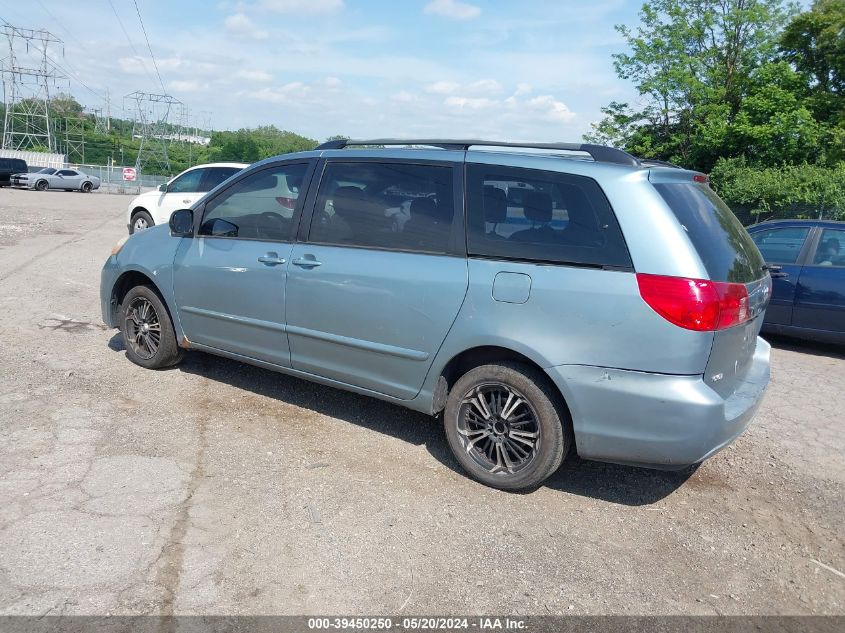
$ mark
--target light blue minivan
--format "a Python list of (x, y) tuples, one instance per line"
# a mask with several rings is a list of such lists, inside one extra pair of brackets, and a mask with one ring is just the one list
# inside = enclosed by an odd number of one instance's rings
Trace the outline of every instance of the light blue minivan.
[(508, 490), (532, 488), (552, 474), (571, 451), (584, 458), (670, 469), (698, 463), (734, 440), (748, 426), (769, 381), (769, 347), (758, 335), (771, 290), (771, 278), (754, 242), (702, 174), (638, 159), (613, 147), (573, 144), (517, 144), (467, 140), (379, 140), (330, 142), (308, 152), (274, 157), (255, 164), (216, 187), (190, 208), (174, 212), (169, 223), (137, 234), (115, 248), (102, 271), (101, 296), (105, 324), (121, 329), (130, 361), (151, 369), (175, 365), (187, 349), (201, 350), (371, 396), (442, 417), (450, 447), (465, 471), (484, 484)]

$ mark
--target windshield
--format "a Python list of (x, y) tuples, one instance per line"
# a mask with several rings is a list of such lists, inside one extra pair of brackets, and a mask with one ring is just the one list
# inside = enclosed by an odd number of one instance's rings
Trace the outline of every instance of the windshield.
[(655, 184), (657, 190), (668, 204), (684, 228), (697, 251), (712, 281), (747, 283), (760, 279), (764, 276), (764, 261), (751, 237), (730, 209), (708, 185), (694, 183)]
[(57, 171), (53, 168), (43, 168), (37, 171), (36, 173), (51, 175), (55, 173)]

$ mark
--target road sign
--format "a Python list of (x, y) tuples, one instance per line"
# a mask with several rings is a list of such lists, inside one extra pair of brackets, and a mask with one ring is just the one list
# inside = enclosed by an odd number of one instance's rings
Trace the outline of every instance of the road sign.
[(124, 167), (122, 171), (124, 181), (135, 181), (137, 176), (136, 169), (131, 167)]

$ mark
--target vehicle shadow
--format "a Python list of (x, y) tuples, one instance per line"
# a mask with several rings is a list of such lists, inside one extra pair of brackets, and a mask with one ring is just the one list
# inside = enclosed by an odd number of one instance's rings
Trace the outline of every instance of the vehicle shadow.
[[(175, 369), (269, 398), (297, 406), (359, 426), (426, 449), (436, 460), (462, 477), (467, 476), (452, 455), (443, 432), (441, 420), (372, 398), (337, 389), (210, 354), (195, 351), (186, 355), (184, 361)], [(665, 472), (582, 460), (572, 453), (558, 472), (544, 482), (543, 487), (567, 493), (623, 505), (637, 506), (655, 503), (675, 491), (693, 474), (694, 469), (677, 472)], [(115, 352), (124, 352), (121, 336), (117, 333), (107, 344)]]
[(845, 360), (845, 345), (838, 345), (831, 343), (826, 343), (813, 341), (781, 335), (771, 334), (764, 334), (763, 338), (775, 348), (790, 351), (813, 355)]

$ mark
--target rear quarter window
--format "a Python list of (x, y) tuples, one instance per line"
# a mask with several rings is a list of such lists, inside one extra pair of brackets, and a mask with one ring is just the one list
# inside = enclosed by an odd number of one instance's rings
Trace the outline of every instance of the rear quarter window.
[(654, 185), (684, 228), (703, 263), (711, 280), (736, 283), (749, 283), (764, 277), (764, 260), (751, 237), (730, 209), (708, 185), (695, 183), (660, 183)]
[(620, 227), (606, 197), (596, 181), (588, 177), (559, 172), (483, 164), (467, 164), (467, 246), (469, 255), (490, 258), (630, 269), (632, 264)]

